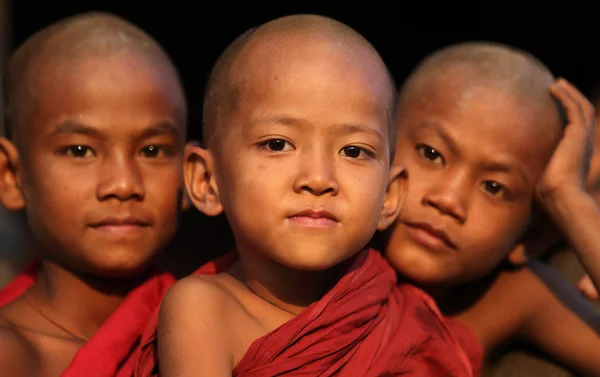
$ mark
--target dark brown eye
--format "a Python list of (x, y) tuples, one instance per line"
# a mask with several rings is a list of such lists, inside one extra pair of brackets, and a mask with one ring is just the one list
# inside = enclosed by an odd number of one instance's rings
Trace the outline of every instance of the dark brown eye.
[(360, 157), (362, 150), (360, 147), (354, 146), (349, 146), (342, 149), (344, 156), (352, 158), (356, 158)]
[(288, 141), (281, 139), (270, 139), (260, 143), (259, 146), (260, 149), (268, 150), (274, 152), (281, 152), (286, 151), (293, 150), (293, 146)]
[(273, 151), (281, 151), (285, 149), (286, 143), (284, 140), (279, 139), (275, 139), (273, 140), (269, 140), (267, 146), (268, 144), (268, 148)]
[(153, 158), (157, 157), (161, 149), (160, 147), (154, 145), (150, 145), (145, 147), (141, 150), (141, 154), (145, 157), (149, 158)]
[(66, 148), (64, 152), (67, 156), (70, 156), (76, 158), (85, 158), (93, 156), (93, 152), (91, 148), (87, 146), (83, 145), (74, 145)]
[(497, 195), (504, 194), (504, 187), (499, 183), (495, 181), (485, 181), (484, 183), (483, 181), (484, 189), (484, 190), (491, 194), (495, 196)]
[(427, 145), (421, 145), (417, 147), (417, 149), (420, 155), (424, 158), (436, 164), (443, 164), (444, 162), (443, 156), (434, 148)]

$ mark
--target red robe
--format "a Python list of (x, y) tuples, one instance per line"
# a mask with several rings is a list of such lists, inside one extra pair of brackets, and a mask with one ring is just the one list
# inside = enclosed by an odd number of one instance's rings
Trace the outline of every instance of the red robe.
[[(416, 287), (403, 283), (397, 285), (396, 274), (378, 252), (366, 249), (357, 256), (348, 270), (324, 296), (293, 319), (253, 342), (242, 359), (234, 369), (233, 376), (245, 377), (264, 376), (432, 376), (472, 376), (478, 374), (479, 365), (473, 365), (462, 344), (451, 329), (458, 324), (448, 322), (440, 313), (432, 299)], [(141, 358), (135, 372), (135, 377), (148, 377), (157, 374), (156, 335), (156, 314), (143, 336)], [(227, 257), (200, 269), (197, 273), (212, 273), (223, 271), (233, 263), (234, 256)]]
[[(157, 309), (165, 292), (176, 280), (168, 273), (155, 273), (144, 282), (129, 293), (125, 299), (88, 342), (78, 350), (69, 366), (60, 376), (65, 377), (131, 377), (133, 373), (133, 368), (140, 352), (140, 338), (148, 320)], [(0, 291), (0, 308), (22, 295), (33, 284), (42, 264), (38, 260), (31, 264), (18, 276)]]

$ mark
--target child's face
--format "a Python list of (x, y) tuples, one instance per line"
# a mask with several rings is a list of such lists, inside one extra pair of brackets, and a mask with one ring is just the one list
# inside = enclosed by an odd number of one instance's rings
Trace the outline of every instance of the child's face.
[(220, 198), (233, 230), (239, 251), (261, 253), (286, 266), (304, 270), (320, 270), (333, 266), (360, 251), (374, 233), (379, 220), (386, 189), (389, 165), (388, 128), (389, 88), (385, 74), (365, 53), (357, 52), (350, 60), (347, 53), (338, 51), (336, 46), (315, 43), (310, 47), (296, 48), (283, 44), (280, 49), (289, 49), (283, 57), (266, 48), (254, 48), (247, 58), (251, 73), (244, 82), (239, 102), (216, 146), (216, 172)]
[(387, 257), (400, 273), (423, 285), (456, 284), (473, 280), (489, 272), (500, 263), (517, 243), (531, 220), (535, 185), (560, 135), (559, 119), (555, 108), (545, 113), (533, 110), (509, 95), (480, 88), (444, 96), (453, 92), (442, 88), (436, 92), (432, 90), (420, 101), (416, 100), (401, 110), (398, 122), (397, 162), (407, 167), (409, 179), (406, 200), (387, 246)]
[(172, 237), (176, 229), (182, 182), (182, 153), (184, 137), (184, 103), (175, 79), (166, 69), (154, 66), (146, 60), (123, 54), (106, 57), (85, 57), (68, 62), (47, 65), (41, 72), (33, 73), (41, 78), (36, 83), (32, 109), (21, 131), (24, 136), (21, 160), (23, 165), (21, 181), (28, 220), (45, 256), (78, 271), (104, 276), (131, 276), (146, 268), (156, 254)]

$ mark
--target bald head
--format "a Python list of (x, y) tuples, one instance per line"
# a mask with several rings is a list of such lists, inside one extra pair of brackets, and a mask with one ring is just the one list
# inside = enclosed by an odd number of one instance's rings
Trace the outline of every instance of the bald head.
[(399, 101), (399, 107), (412, 105), (414, 100), (427, 101), (430, 97), (425, 93), (444, 91), (442, 95), (468, 98), (477, 90), (489, 90), (512, 97), (515, 102), (529, 104), (534, 110), (547, 111), (557, 117), (556, 105), (550, 94), (549, 89), (555, 80), (549, 69), (540, 61), (532, 55), (522, 50), (491, 42), (467, 42), (453, 45), (439, 50), (424, 59), (407, 79), (401, 90)]
[[(206, 90), (203, 115), (203, 138), (206, 145), (210, 146), (213, 140), (222, 132), (229, 113), (238, 106), (241, 97), (250, 82), (267, 71), (270, 63), (284, 65), (292, 61), (301, 63), (305, 61), (309, 63), (317, 60), (316, 54), (325, 49), (329, 52), (334, 51), (344, 57), (345, 61), (355, 64), (374, 76), (373, 80), (386, 91), (389, 111), (389, 125), (391, 145), (393, 149), (393, 115), (395, 111), (395, 86), (393, 80), (379, 54), (367, 40), (347, 25), (326, 17), (314, 15), (294, 15), (277, 19), (247, 31), (230, 44), (217, 61), (209, 78)], [(364, 68), (368, 64), (379, 72), (374, 72), (372, 68)]]
[(35, 33), (18, 48), (10, 58), (3, 78), (5, 131), (7, 136), (18, 139), (18, 132), (28, 113), (34, 111), (36, 101), (43, 100), (42, 96), (51, 94), (37, 92), (38, 78), (44, 70), (63, 64), (77, 64), (81, 59), (96, 58), (106, 58), (116, 55), (125, 55), (143, 60), (170, 73), (180, 86), (178, 74), (169, 57), (154, 39), (139, 28), (119, 17), (106, 13), (94, 12), (69, 17)]

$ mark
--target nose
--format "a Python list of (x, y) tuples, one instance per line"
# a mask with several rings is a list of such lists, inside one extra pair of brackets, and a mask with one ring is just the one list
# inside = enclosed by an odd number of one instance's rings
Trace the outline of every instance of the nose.
[(122, 155), (108, 156), (102, 161), (102, 165), (99, 174), (99, 182), (97, 186), (97, 196), (99, 200), (107, 200), (113, 198), (122, 201), (134, 199), (139, 200), (143, 199), (145, 194), (143, 182), (140, 169), (134, 158), (123, 154)]
[(462, 223), (466, 222), (467, 216), (468, 203), (470, 195), (470, 183), (467, 175), (463, 173), (450, 173), (438, 178), (432, 185), (427, 193), (423, 198), (423, 204), (431, 206), (435, 208), (441, 213), (452, 217)]
[(325, 151), (321, 151), (316, 148), (310, 148), (307, 152), (300, 155), (297, 175), (294, 184), (294, 191), (298, 193), (306, 192), (316, 196), (329, 194), (336, 195), (339, 191), (339, 184), (336, 175), (336, 161), (334, 156), (328, 156)]

